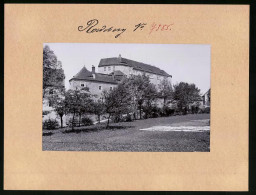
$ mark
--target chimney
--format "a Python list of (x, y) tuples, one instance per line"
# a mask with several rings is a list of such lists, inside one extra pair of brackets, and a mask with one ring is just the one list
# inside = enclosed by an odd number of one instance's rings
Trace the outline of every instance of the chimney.
[(95, 67), (96, 66), (92, 65), (92, 73), (95, 74)]
[(96, 66), (92, 65), (92, 73), (94, 80), (95, 78), (95, 67)]

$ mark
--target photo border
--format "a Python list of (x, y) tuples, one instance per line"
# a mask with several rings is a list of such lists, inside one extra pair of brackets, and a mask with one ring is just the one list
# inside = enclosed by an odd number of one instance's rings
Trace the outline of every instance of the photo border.
[[(255, 119), (256, 113), (256, 106), (255, 102), (256, 96), (255, 86), (256, 82), (256, 57), (255, 53), (256, 53), (255, 45), (256, 39), (254, 35), (256, 34), (255, 30), (256, 18), (255, 14), (256, 10), (256, 6), (255, 2), (246, 0), (241, 0), (237, 1), (233, 0), (216, 1), (210, 0), (206, 2), (202, 1), (190, 1), (186, 0), (180, 1), (156, 1), (148, 0), (146, 4), (210, 4), (239, 4), (243, 5), (245, 4), (250, 5), (250, 53), (249, 64), (250, 68), (249, 85), (250, 90), (249, 95), (249, 192), (234, 192), (236, 193), (249, 194), (253, 194), (256, 190), (256, 181), (255, 174), (256, 170), (255, 168), (256, 160), (255, 155), (256, 157), (255, 145), (256, 131), (255, 133), (256, 125)], [(83, 1), (79, 0), (69, 1), (58, 1), (54, 0), (52, 1), (48, 0), (42, 1), (20, 1), (17, 0), (13, 1), (4, 1), (4, 3), (11, 3), (9, 4), (18, 3), (30, 3), (56, 4), (60, 3), (65, 4), (88, 3), (117, 4), (121, 3), (123, 4), (128, 2), (118, 1), (97, 1), (99, 0), (91, 1)], [(4, 108), (4, 52), (2, 48), (1, 57), (2, 57), (1, 70), (2, 75), (0, 76), (1, 86), (1, 95), (0, 102), (3, 108)], [(1, 191), (5, 194), (14, 194), (19, 193), (23, 194), (32, 193), (44, 194), (44, 191), (26, 191), (7, 190), (3, 191), (3, 174), (0, 182)], [(1, 43), (3, 49), (4, 47), (4, 4), (1, 4), (1, 22), (2, 26), (1, 35)], [(1, 136), (1, 145), (4, 146), (4, 119), (4, 109), (1, 110), (1, 129), (2, 127)], [(62, 193), (67, 194), (74, 192), (68, 191), (47, 191), (47, 193), (54, 194)], [(160, 193), (191, 194), (195, 192), (157, 192)], [(119, 194), (123, 193), (122, 191), (116, 192), (107, 191), (99, 193), (106, 194)], [(3, 172), (3, 148), (2, 146), (1, 155), (1, 168), (2, 174)], [(145, 2), (140, 2), (132, 0), (128, 4), (140, 4)], [(224, 193), (226, 194), (235, 193), (233, 192), (210, 192), (210, 194)], [(100, 192), (91, 191), (90, 194), (97, 194)], [(204, 194), (207, 192), (196, 192), (200, 194)], [(77, 191), (75, 193), (84, 193), (81, 191)]]

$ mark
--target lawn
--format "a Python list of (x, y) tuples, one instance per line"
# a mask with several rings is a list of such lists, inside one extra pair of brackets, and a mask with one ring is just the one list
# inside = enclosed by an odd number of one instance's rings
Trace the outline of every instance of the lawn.
[[(207, 127), (209, 124), (210, 114), (193, 114), (195, 115), (174, 116), (168, 117), (154, 118), (143, 120), (137, 120), (132, 122), (112, 123), (111, 128), (107, 129), (105, 128), (105, 124), (77, 128), (73, 131), (67, 128), (49, 131), (47, 130), (43, 130), (43, 150), (64, 151), (130, 151), (173, 152), (210, 152), (210, 131), (162, 131), (160, 126), (173, 129), (178, 128), (188, 129), (192, 127)], [(140, 130), (150, 128), (153, 130)]]

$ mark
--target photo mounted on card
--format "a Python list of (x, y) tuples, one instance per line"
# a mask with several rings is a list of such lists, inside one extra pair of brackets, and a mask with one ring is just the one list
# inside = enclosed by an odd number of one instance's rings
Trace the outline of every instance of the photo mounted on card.
[(248, 112), (249, 82), (249, 6), (243, 5), (150, 5), (50, 4), (5, 4), (5, 11), (5, 145), (4, 188), (10, 190), (163, 190), (188, 191), (248, 191)]

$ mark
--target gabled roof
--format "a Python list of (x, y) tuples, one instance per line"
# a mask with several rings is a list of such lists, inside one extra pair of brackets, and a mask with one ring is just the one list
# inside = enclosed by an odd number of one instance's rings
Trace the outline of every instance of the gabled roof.
[(68, 81), (75, 80), (85, 80), (90, 81), (101, 82), (108, 83), (117, 84), (117, 83), (114, 79), (112, 75), (103, 74), (97, 73), (95, 73), (95, 77), (94, 79), (93, 74), (90, 70), (89, 72), (84, 66), (75, 76)]
[(133, 67), (134, 69), (151, 73), (157, 74), (159, 75), (171, 77), (171, 75), (170, 75), (163, 70), (160, 69), (154, 66), (147, 64), (143, 63), (128, 59), (120, 57), (115, 57), (111, 58), (107, 58), (101, 59), (98, 67), (100, 67), (112, 65), (120, 65)]

